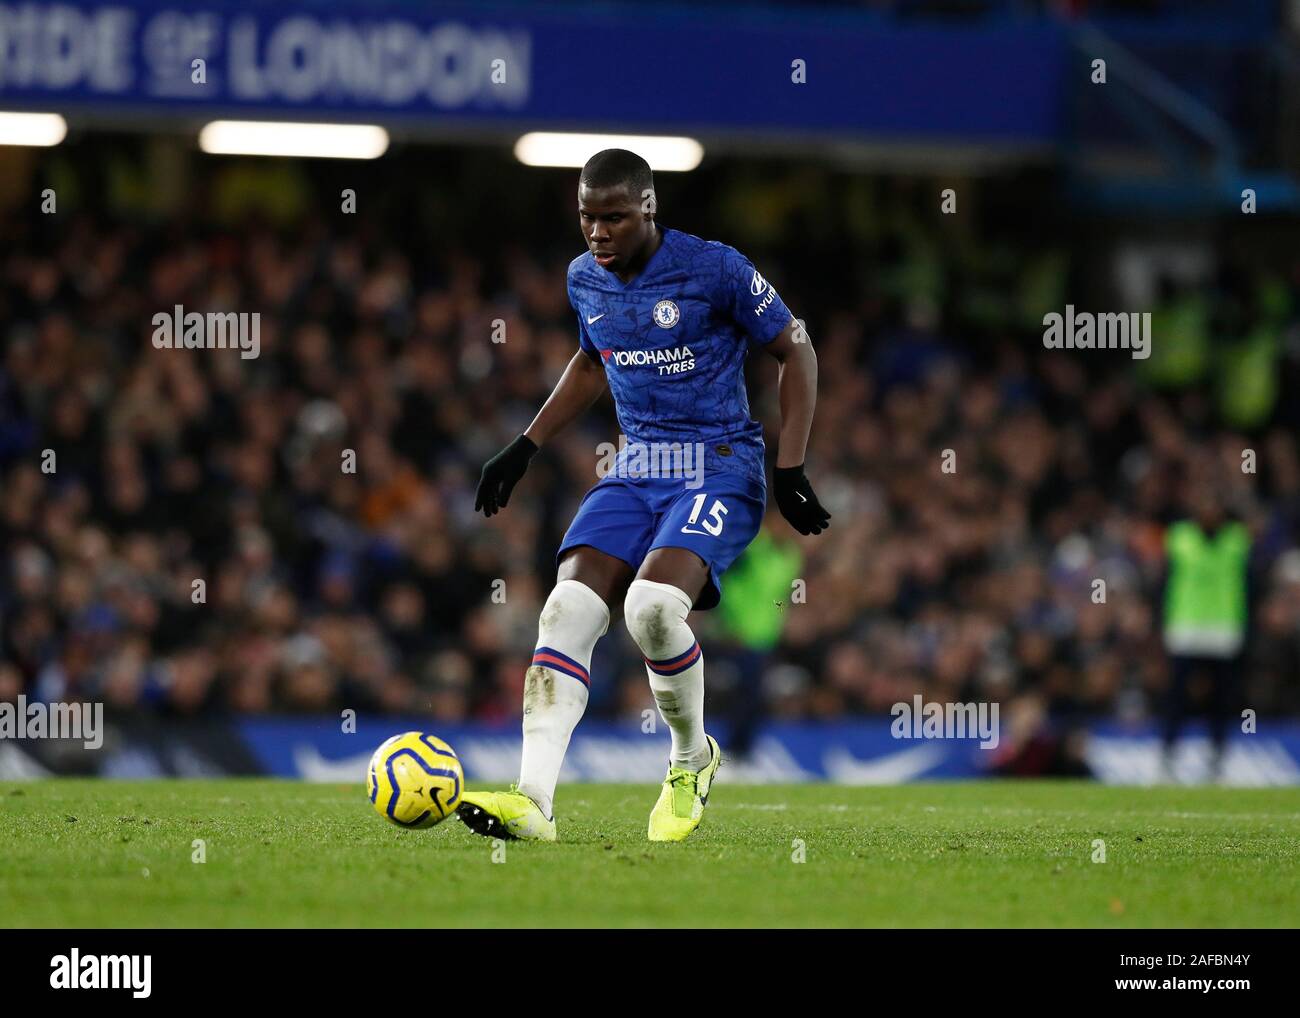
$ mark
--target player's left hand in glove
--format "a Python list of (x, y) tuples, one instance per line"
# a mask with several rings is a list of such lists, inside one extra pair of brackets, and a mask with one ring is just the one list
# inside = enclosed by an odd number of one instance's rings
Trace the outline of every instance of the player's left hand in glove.
[(830, 514), (822, 507), (812, 489), (801, 465), (794, 467), (774, 469), (774, 485), (776, 501), (782, 514), (795, 530), (802, 534), (818, 534), (829, 527)]
[(538, 451), (538, 446), (522, 433), (509, 445), (484, 465), (476, 494), (475, 511), (483, 511), (486, 518), (490, 517), (507, 506), (510, 495), (514, 487), (523, 476), (533, 455)]

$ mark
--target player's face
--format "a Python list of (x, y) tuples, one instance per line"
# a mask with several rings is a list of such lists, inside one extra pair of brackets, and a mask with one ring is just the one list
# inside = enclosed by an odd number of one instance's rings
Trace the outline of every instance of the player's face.
[(580, 226), (584, 239), (598, 264), (611, 272), (625, 273), (635, 267), (642, 252), (655, 233), (653, 215), (642, 212), (642, 201), (634, 196), (625, 188), (590, 188), (580, 184), (578, 195)]

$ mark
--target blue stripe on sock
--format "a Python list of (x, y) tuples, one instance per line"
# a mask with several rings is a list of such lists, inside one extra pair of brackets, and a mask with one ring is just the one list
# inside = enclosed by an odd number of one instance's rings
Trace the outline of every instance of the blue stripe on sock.
[[(549, 647), (538, 647), (535, 651), (532, 663), (539, 666), (544, 667), (567, 674), (589, 687), (590, 681), (588, 670), (569, 656)], [(548, 660), (538, 660), (539, 656), (544, 655)]]
[(648, 667), (656, 673), (662, 675), (675, 675), (693, 666), (700, 658), (702, 652), (698, 642), (685, 654), (658, 661), (645, 660)]

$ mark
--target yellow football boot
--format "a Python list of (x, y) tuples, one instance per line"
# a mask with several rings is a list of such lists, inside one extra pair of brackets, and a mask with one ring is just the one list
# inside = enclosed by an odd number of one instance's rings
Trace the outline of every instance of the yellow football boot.
[(670, 766), (658, 799), (649, 817), (648, 837), (650, 841), (682, 841), (699, 825), (715, 775), (721, 762), (721, 750), (713, 736), (706, 736), (712, 755), (708, 764), (699, 773)]
[(512, 784), (508, 792), (465, 791), (456, 813), (470, 830), (485, 837), (552, 842), (556, 841), (556, 825), (553, 818), (547, 819), (536, 803)]

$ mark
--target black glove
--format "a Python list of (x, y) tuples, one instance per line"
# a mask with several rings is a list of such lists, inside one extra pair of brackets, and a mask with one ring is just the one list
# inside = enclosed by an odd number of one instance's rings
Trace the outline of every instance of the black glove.
[(487, 518), (506, 507), (513, 488), (523, 476), (533, 455), (538, 451), (538, 446), (522, 433), (508, 446), (484, 465), (476, 494), (475, 511), (482, 510)]
[(829, 526), (831, 515), (821, 506), (804, 473), (803, 464), (795, 467), (774, 469), (774, 487), (777, 504), (782, 514), (795, 530), (802, 534), (818, 534)]

